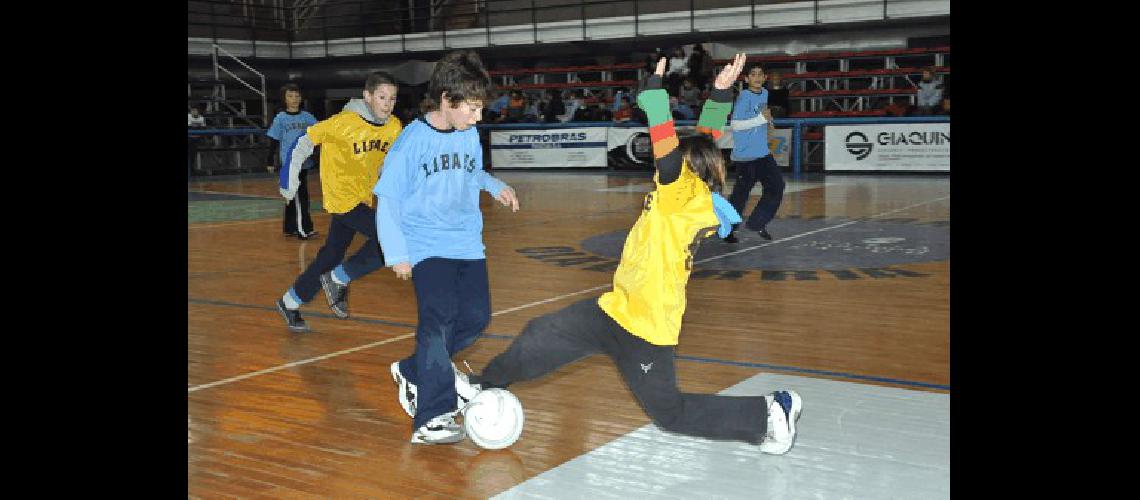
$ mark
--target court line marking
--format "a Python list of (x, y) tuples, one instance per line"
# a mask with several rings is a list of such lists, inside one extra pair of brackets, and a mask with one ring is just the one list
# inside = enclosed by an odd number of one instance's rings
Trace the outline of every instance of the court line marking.
[[(415, 331), (398, 336), (367, 344), (319, 356), (289, 363), (217, 381), (187, 388), (189, 393), (208, 388), (235, 382), (253, 377), (307, 364), (358, 351), (387, 344), (415, 336)], [(520, 306), (492, 313), (492, 317), (538, 305), (555, 301), (568, 297), (596, 290), (610, 285), (608, 284), (570, 293)], [(205, 303), (209, 301), (198, 301)]]
[[(415, 331), (387, 339), (315, 357), (297, 361), (217, 381), (187, 388), (189, 393), (246, 379), (253, 377), (307, 364), (358, 351), (406, 339), (414, 336)], [(773, 244), (798, 238), (804, 236), (857, 223), (864, 220), (890, 214), (950, 198), (950, 194), (947, 196), (870, 216), (788, 237), (730, 253), (705, 259), (696, 263), (701, 263), (767, 246)], [(612, 286), (612, 281), (605, 284), (582, 290), (492, 313), (492, 317), (581, 294), (607, 287)]]
[(763, 247), (796, 239), (813, 234), (850, 225), (862, 222), (865, 220), (895, 213), (942, 200), (949, 199), (950, 195), (919, 203), (882, 213), (860, 218), (857, 218), (847, 222), (810, 231), (787, 237), (776, 239), (772, 241), (735, 251), (711, 257), (697, 261), (693, 264), (700, 264), (726, 257), (739, 254)]

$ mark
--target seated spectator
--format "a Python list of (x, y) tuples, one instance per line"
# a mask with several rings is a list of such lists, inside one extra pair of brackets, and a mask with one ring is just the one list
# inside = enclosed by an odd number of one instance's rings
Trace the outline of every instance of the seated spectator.
[(943, 91), (941, 105), (941, 110), (939, 114), (950, 115), (950, 75), (946, 74), (943, 78)]
[(924, 116), (933, 114), (934, 107), (939, 105), (942, 97), (942, 81), (934, 79), (932, 68), (925, 68), (922, 72), (922, 80), (917, 84), (918, 90), (916, 99), (917, 111), (917, 115)]
[(636, 123), (644, 124), (648, 124), (647, 113), (638, 106), (635, 100), (631, 112), (631, 122)]
[(767, 85), (769, 92), (768, 105), (773, 117), (778, 118), (782, 118), (786, 117), (789, 109), (789, 89), (782, 85), (782, 76), (780, 72), (776, 71), (772, 71), (769, 75)]
[(524, 111), (522, 121), (528, 123), (537, 123), (541, 114), (538, 102), (533, 98), (528, 98), (528, 104)]
[(485, 109), (485, 114), (484, 119), (496, 123), (502, 121), (505, 115), (504, 111), (509, 103), (509, 95), (505, 92), (501, 92), (496, 99), (489, 104)]
[(665, 76), (666, 83), (669, 95), (677, 95), (680, 84), (683, 79), (688, 76), (689, 70), (687, 64), (687, 58), (683, 47), (676, 47), (667, 63), (668, 67)]
[(691, 107), (680, 101), (676, 96), (670, 96), (669, 101), (670, 101), (671, 113), (675, 120), (695, 120), (696, 116)]
[(201, 128), (205, 128), (206, 125), (204, 117), (200, 113), (200, 111), (197, 106), (192, 106), (188, 115), (188, 127)]
[(693, 109), (698, 109), (699, 103), (700, 101), (701, 89), (695, 86), (693, 80), (690, 78), (685, 78), (682, 86), (678, 91), (679, 100)]
[(581, 121), (578, 112), (583, 105), (582, 98), (582, 91), (579, 90), (572, 92), (570, 100), (566, 101), (565, 106), (566, 112), (559, 117), (559, 120), (564, 123), (571, 121)]
[(618, 109), (613, 114), (613, 121), (618, 122), (627, 122), (631, 120), (632, 116), (632, 109), (629, 98), (628, 96), (624, 96), (618, 103)]
[(526, 102), (521, 91), (516, 90), (511, 92), (507, 105), (503, 112), (504, 119), (502, 120), (506, 123), (516, 123), (522, 121), (525, 112)]
[(543, 123), (553, 123), (561, 121), (560, 116), (566, 113), (565, 105), (562, 99), (562, 94), (558, 91), (553, 91), (543, 110)]

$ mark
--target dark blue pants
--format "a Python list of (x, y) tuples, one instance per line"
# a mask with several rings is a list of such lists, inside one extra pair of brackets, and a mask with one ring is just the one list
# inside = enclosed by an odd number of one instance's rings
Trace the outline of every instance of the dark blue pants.
[(413, 431), (435, 417), (455, 410), (457, 397), (451, 363), (451, 357), (472, 344), (480, 335), (489, 322), (491, 315), (486, 259), (468, 260), (429, 258), (418, 263), (413, 269), (412, 278), (416, 295), (418, 310), (415, 351), (411, 356), (400, 361), (400, 370), (410, 383), (417, 385), (417, 410), (413, 422)]
[(747, 161), (733, 161), (736, 172), (736, 181), (732, 192), (728, 200), (742, 217), (750, 193), (758, 180), (762, 186), (762, 193), (760, 199), (750, 215), (743, 221), (749, 229), (757, 230), (764, 229), (775, 215), (781, 203), (785, 185), (780, 169), (771, 154), (758, 159)]
[(611, 358), (625, 382), (645, 411), (662, 430), (712, 439), (730, 439), (758, 444), (766, 432), (767, 406), (763, 396), (730, 396), (681, 392), (677, 385), (675, 367), (675, 346), (653, 345), (625, 330), (598, 306), (596, 297), (579, 301), (561, 310), (532, 319), (506, 350), (491, 360), (481, 374), (471, 376), (471, 382), (487, 387), (506, 387), (513, 383), (532, 380), (554, 371), (567, 364), (595, 354), (605, 354)]
[(345, 270), (349, 277), (354, 280), (382, 267), (384, 263), (382, 252), (378, 241), (374, 209), (364, 204), (359, 204), (350, 211), (342, 214), (332, 214), (328, 232), (325, 242), (314, 259), (296, 280), (293, 287), (299, 298), (306, 303), (312, 300), (320, 288), (319, 276), (332, 270), (340, 264), (356, 233), (360, 233), (368, 239), (357, 253), (344, 262)]

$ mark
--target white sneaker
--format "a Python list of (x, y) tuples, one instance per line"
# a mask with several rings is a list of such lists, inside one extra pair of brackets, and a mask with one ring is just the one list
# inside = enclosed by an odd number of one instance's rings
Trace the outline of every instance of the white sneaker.
[(391, 364), (390, 369), (392, 377), (397, 387), (397, 399), (403, 409), (409, 416), (414, 418), (416, 411), (417, 388), (416, 385), (409, 383), (402, 374), (399, 367), (399, 360)]
[[(457, 409), (462, 410), (467, 404), (477, 394), (481, 391), (481, 387), (477, 384), (470, 383), (468, 374), (460, 371), (454, 363), (452, 363), (453, 370), (455, 375), (455, 384), (457, 395)], [(469, 365), (466, 366), (470, 369)]]
[(456, 423), (452, 414), (443, 414), (432, 419), (414, 431), (411, 438), (410, 442), (414, 444), (445, 444), (454, 443), (462, 440), (465, 436), (462, 426)]
[(802, 410), (802, 398), (794, 391), (789, 390), (785, 391), (776, 391), (764, 398), (769, 402), (768, 411), (767, 431), (763, 440), (760, 444), (760, 451), (764, 453), (779, 455), (785, 454), (792, 448), (797, 434), (796, 423)]

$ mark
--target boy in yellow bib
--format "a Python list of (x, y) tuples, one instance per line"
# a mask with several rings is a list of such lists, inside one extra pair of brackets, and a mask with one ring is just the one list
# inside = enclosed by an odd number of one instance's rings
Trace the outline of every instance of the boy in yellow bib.
[(676, 386), (675, 352), (686, 303), (685, 288), (692, 269), (693, 257), (701, 240), (714, 234), (727, 234), (741, 219), (731, 205), (719, 195), (725, 176), (724, 162), (714, 140), (722, 131), (732, 104), (731, 86), (742, 70), (746, 56), (738, 54), (733, 64), (725, 67), (715, 81), (715, 89), (705, 104), (697, 128), (702, 135), (678, 140), (668, 108), (668, 95), (660, 87), (666, 59), (661, 58), (647, 90), (637, 95), (638, 104), (649, 116), (657, 174), (655, 178), (656, 190), (647, 195), (641, 215), (627, 237), (611, 291), (530, 321), (506, 351), (493, 358), (481, 374), (457, 374), (458, 382), (478, 390), (534, 379), (588, 355), (604, 353), (614, 361), (627, 384), (649, 416), (662, 430), (711, 439), (732, 439), (758, 444), (762, 453), (784, 454), (793, 446), (796, 433), (795, 423), (802, 409), (802, 398), (793, 391), (777, 391), (765, 396), (742, 397), (681, 393)]
[[(319, 288), (323, 288), (330, 306), (337, 317), (348, 317), (347, 296), (349, 282), (382, 267), (384, 262), (376, 231), (372, 189), (376, 183), (388, 151), (402, 129), (400, 120), (391, 114), (398, 91), (395, 79), (389, 73), (373, 72), (366, 81), (362, 99), (352, 99), (340, 113), (309, 127), (290, 145), (282, 169), (279, 188), (283, 197), (291, 201), (297, 192), (301, 167), (317, 145), (322, 146), (320, 174), (324, 209), (332, 215), (326, 241), (313, 260), (276, 304), (290, 332), (306, 332), (310, 329), (299, 313), (299, 307), (313, 299)], [(355, 255), (341, 262), (356, 232), (369, 239)]]

